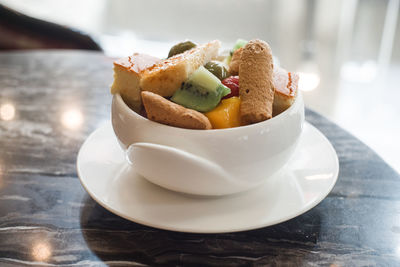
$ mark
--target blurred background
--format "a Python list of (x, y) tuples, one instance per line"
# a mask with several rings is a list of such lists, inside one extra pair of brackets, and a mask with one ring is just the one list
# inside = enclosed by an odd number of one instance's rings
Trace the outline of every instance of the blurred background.
[(215, 39), (222, 40), (224, 48), (229, 49), (238, 38), (248, 39), (259, 38), (268, 41), (274, 53), (283, 68), (300, 73), (300, 85), (307, 107), (320, 113), (350, 132), (371, 147), (400, 173), (400, 70), (400, 0), (275, 0), (218, 0), (173, 0), (161, 1), (97, 0), (0, 0), (0, 50), (56, 48), (83, 49), (101, 51), (111, 57), (121, 57), (140, 52), (162, 57), (167, 56), (170, 47), (177, 42), (187, 39), (200, 43)]

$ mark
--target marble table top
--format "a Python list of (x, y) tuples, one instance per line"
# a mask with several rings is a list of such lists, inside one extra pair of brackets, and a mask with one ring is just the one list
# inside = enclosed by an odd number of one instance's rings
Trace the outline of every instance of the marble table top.
[(326, 135), (337, 151), (340, 167), (338, 182), (328, 197), (317, 206), (299, 217), (277, 225), (251, 231), (223, 234), (193, 234), (173, 232), (151, 228), (125, 220), (107, 211), (91, 199), (80, 184), (76, 171), (76, 156), (81, 145), (91, 132), (110, 119), (110, 98), (109, 87), (112, 81), (112, 60), (99, 53), (78, 51), (32, 51), (28, 52), (0, 52), (0, 266), (139, 266), (143, 265), (234, 266), (250, 265), (263, 266), (400, 266), (400, 175), (393, 170), (372, 150), (345, 131), (313, 111), (306, 110), (306, 119)]

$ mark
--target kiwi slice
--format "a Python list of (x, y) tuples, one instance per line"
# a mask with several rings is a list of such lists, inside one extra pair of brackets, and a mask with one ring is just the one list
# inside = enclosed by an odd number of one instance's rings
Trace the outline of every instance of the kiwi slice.
[(177, 90), (174, 94), (171, 99), (172, 101), (185, 107), (193, 109), (202, 112), (207, 112), (211, 110), (217, 106), (222, 98), (230, 93), (230, 89), (222, 84), (220, 80), (208, 70), (201, 66), (188, 78), (186, 82), (182, 84), (181, 88)]

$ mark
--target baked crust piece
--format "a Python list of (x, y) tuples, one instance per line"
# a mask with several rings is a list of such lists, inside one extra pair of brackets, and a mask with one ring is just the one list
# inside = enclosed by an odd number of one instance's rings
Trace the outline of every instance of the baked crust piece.
[(176, 90), (180, 88), (183, 82), (187, 80), (188, 76), (194, 72), (197, 69), (218, 56), (218, 51), (221, 45), (219, 40), (215, 40), (196, 47), (162, 61), (145, 70), (140, 81), (140, 86), (142, 91), (149, 91), (165, 97), (172, 96)]
[(114, 62), (114, 79), (113, 83), (111, 87), (111, 93), (114, 94), (119, 93), (125, 102), (129, 107), (137, 112), (139, 112), (141, 108), (140, 81), (143, 71), (148, 68), (161, 61), (161, 59), (144, 54), (135, 53), (131, 56), (119, 59)]
[(273, 106), (273, 117), (281, 113), (290, 107), (293, 103), (297, 95), (298, 87), (299, 75), (295, 73), (289, 72), (282, 68), (274, 66), (273, 75), (273, 79), (275, 90)]
[(242, 47), (236, 50), (235, 50), (232, 56), (231, 61), (229, 65), (229, 73), (232, 75), (237, 75), (239, 74), (239, 70), (240, 60), (243, 49)]

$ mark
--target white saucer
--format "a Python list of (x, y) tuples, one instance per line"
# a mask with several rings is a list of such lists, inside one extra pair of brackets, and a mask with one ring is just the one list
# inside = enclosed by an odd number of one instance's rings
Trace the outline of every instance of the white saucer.
[(337, 154), (325, 136), (309, 123), (305, 123), (301, 139), (291, 161), (274, 177), (255, 189), (242, 193), (220, 197), (202, 197), (182, 194), (167, 190), (151, 183), (136, 174), (133, 167), (129, 166), (125, 160), (125, 155), (119, 146), (110, 124), (105, 125), (92, 133), (87, 139), (80, 149), (77, 160), (77, 170), (82, 184), (91, 197), (106, 209), (122, 217), (137, 223), (162, 229), (185, 232), (202, 233), (214, 233), (231, 232), (255, 229), (276, 224), (293, 218), (311, 209), (324, 199), (332, 189), (337, 179), (339, 168)]

